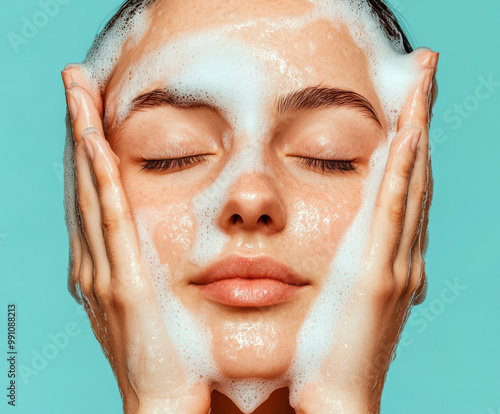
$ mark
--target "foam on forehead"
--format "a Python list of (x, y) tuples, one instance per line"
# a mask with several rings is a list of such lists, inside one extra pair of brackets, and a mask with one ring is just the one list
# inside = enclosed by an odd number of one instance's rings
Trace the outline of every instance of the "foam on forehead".
[(258, 106), (267, 100), (270, 93), (269, 87), (270, 81), (263, 66), (256, 58), (252, 50), (242, 42), (224, 37), (214, 32), (193, 35), (185, 39), (177, 39), (168, 43), (162, 48), (148, 55), (133, 67), (131, 76), (120, 85), (119, 99), (116, 103), (116, 120), (118, 124), (124, 119), (130, 108), (130, 104), (140, 91), (146, 91), (150, 84), (161, 82), (169, 92), (186, 103), (203, 101), (221, 109), (228, 122), (236, 128), (244, 124), (248, 133), (257, 136), (266, 122), (264, 118), (256, 116), (262, 112)]
[(107, 82), (117, 63), (122, 52), (125, 42), (131, 42), (131, 46), (138, 43), (144, 35), (147, 30), (149, 24), (148, 11), (146, 7), (147, 3), (145, 0), (144, 5), (134, 8), (132, 12), (126, 13), (119, 18), (109, 30), (97, 36), (91, 48), (88, 52), (85, 60), (81, 66), (95, 89), (102, 92), (107, 87)]
[[(129, 69), (131, 76), (124, 78), (118, 88), (118, 102), (110, 102), (115, 108), (106, 107), (106, 114), (116, 115), (115, 123), (119, 124), (126, 116), (130, 109), (132, 100), (154, 82), (163, 81), (164, 87), (178, 94), (187, 101), (207, 98), (207, 92), (224, 111), (231, 112), (230, 117), (237, 120), (256, 112), (245, 104), (258, 101), (266, 91), (269, 96), (269, 82), (265, 85), (258, 81), (266, 71), (251, 66), (258, 65), (258, 60), (280, 59), (278, 55), (250, 49), (227, 36), (237, 25), (229, 25), (172, 40), (155, 52), (146, 55)], [(371, 77), (383, 107), (383, 111), (390, 126), (395, 124), (405, 97), (408, 82), (414, 72), (414, 64), (406, 57), (401, 39), (388, 39), (366, 0), (314, 0), (308, 13), (300, 17), (284, 18), (278, 21), (268, 21), (264, 18), (258, 19), (273, 29), (298, 30), (315, 21), (326, 19), (337, 25), (346, 24), (355, 42), (366, 54), (369, 60)], [(125, 15), (115, 23), (113, 27), (96, 41), (83, 65), (96, 89), (104, 90), (126, 40), (130, 42), (129, 48), (139, 41), (146, 31), (150, 20), (147, 8), (141, 7), (133, 16)], [(234, 93), (230, 96), (220, 96), (220, 78), (211, 74), (222, 74)], [(183, 79), (189, 83), (175, 85), (175, 71), (191, 72), (191, 77), (184, 73)], [(248, 76), (250, 69), (257, 82), (250, 82), (253, 76)], [(236, 94), (234, 88), (245, 93)], [(246, 26), (256, 25), (249, 21)], [(300, 78), (295, 84), (300, 84)]]
[(378, 19), (374, 14), (366, 0), (342, 0), (338, 1), (324, 0), (315, 0), (315, 7), (311, 18), (325, 18), (335, 22), (340, 22), (346, 24), (354, 41), (367, 55), (370, 66), (370, 75), (382, 105), (382, 108), (390, 129), (394, 129), (410, 87), (417, 71), (414, 59), (409, 59), (404, 49), (402, 38), (389, 39), (382, 28)]

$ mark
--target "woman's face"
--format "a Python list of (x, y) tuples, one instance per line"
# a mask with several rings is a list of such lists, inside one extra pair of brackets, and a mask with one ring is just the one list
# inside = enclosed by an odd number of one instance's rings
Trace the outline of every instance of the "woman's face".
[[(243, 2), (234, 10), (229, 4), (197, 1), (190, 7), (185, 0), (181, 6), (176, 2), (162, 2), (152, 7), (150, 27), (139, 44), (123, 50), (105, 94), (105, 106), (111, 115), (118, 102), (120, 85), (131, 75), (131, 68), (145, 59), (146, 53), (168, 47), (173, 41), (224, 28), (222, 39), (241, 45), (240, 53), (250, 50), (264, 82), (266, 93), (257, 93), (247, 87), (258, 69), (240, 72), (243, 82), (232, 82), (226, 64), (210, 74), (212, 85), (220, 85), (222, 95), (232, 95), (238, 110), (217, 107), (218, 98), (206, 95), (208, 100), (189, 107), (163, 97), (157, 100), (146, 94), (168, 84), (169, 78), (154, 82), (137, 92), (142, 102), (117, 126), (111, 126), (107, 133), (112, 148), (120, 159), (120, 170), (129, 201), (136, 214), (149, 217), (148, 235), (162, 263), (169, 266), (168, 280), (157, 281), (156, 288), (170, 290), (190, 312), (200, 318), (211, 334), (213, 355), (221, 371), (230, 378), (262, 377), (273, 378), (285, 373), (293, 358), (299, 329), (327, 277), (341, 239), (361, 206), (363, 186), (368, 174), (370, 156), (387, 135), (387, 128), (379, 101), (369, 76), (367, 56), (356, 46), (346, 29), (325, 20), (309, 24), (301, 29), (278, 27), (281, 16), (300, 16), (310, 6), (308, 2)], [(372, 105), (376, 116), (359, 100), (349, 105), (341, 102), (339, 92), (328, 88), (337, 88), (355, 92)], [(218, 277), (230, 279), (207, 284)], [(284, 270), (271, 261), (286, 265)]]

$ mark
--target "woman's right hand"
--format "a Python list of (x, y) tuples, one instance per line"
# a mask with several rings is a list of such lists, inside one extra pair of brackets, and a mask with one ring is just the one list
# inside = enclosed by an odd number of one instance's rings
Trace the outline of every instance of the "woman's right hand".
[(121, 180), (118, 165), (119, 159), (113, 152), (105, 138), (98, 108), (102, 109), (102, 100), (89, 94), (91, 90), (83, 73), (76, 67), (71, 67), (62, 72), (75, 140), (76, 200), (80, 218), (79, 234), (71, 235), (70, 243), (73, 257), (71, 281), (89, 317), (93, 331), (110, 363), (117, 380), (126, 413), (207, 413), (210, 408), (210, 389), (204, 384), (188, 385), (188, 377), (167, 334), (157, 298), (141, 255), (138, 234)]

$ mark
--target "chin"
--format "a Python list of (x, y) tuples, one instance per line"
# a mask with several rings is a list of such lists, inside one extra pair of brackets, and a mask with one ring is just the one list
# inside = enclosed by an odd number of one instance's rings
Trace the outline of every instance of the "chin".
[(284, 375), (290, 367), (294, 356), (298, 327), (294, 324), (287, 324), (280, 320), (267, 320), (265, 312), (252, 310), (251, 315), (241, 318), (240, 317), (224, 321), (219, 324), (212, 324), (213, 354), (216, 364), (223, 375), (232, 379), (276, 379)]

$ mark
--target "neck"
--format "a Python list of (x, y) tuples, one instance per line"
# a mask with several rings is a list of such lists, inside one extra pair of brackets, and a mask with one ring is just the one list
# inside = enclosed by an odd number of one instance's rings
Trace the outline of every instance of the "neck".
[[(252, 414), (278, 413), (283, 414), (294, 414), (295, 410), (289, 405), (289, 393), (287, 388), (282, 388), (273, 392), (266, 401), (257, 408)], [(226, 396), (217, 391), (212, 391), (211, 410), (211, 414), (243, 414), (233, 402)]]

